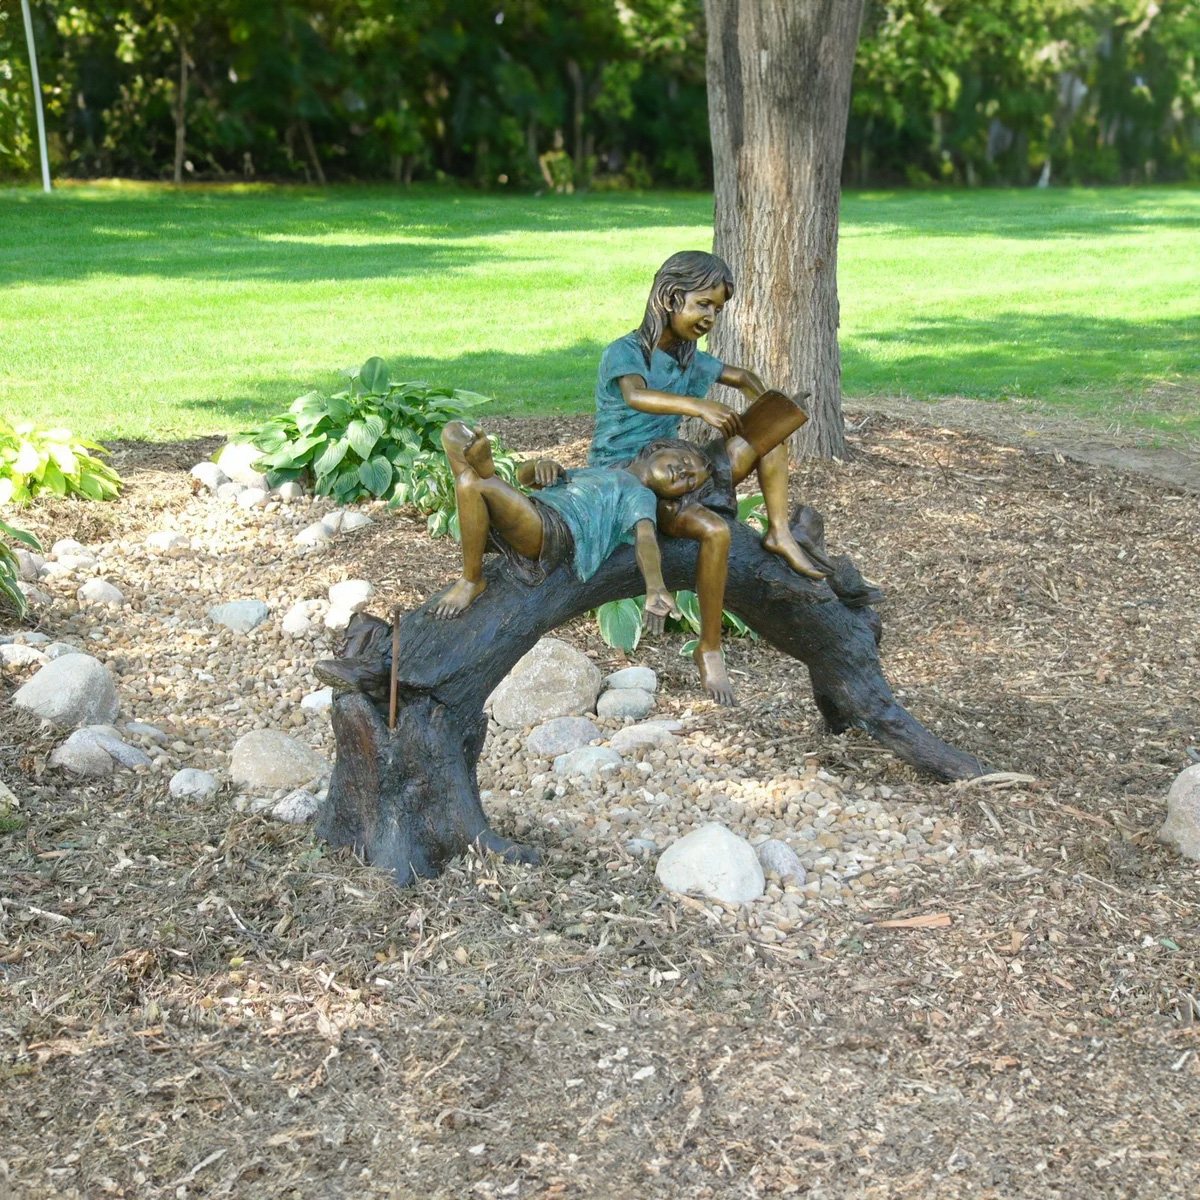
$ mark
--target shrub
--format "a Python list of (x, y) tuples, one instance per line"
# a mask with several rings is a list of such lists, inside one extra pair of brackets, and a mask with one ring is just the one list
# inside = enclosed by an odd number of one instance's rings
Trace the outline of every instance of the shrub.
[[(317, 494), (333, 496), (342, 505), (373, 497), (388, 499), (392, 507), (411, 505), (426, 516), (431, 537), (457, 532), (453, 479), (440, 444), (440, 430), (450, 419), (461, 419), (487, 399), (471, 391), (431, 386), (418, 382), (390, 382), (384, 360), (375, 356), (348, 374), (349, 387), (327, 397), (314, 391), (295, 399), (287, 413), (240, 437), (263, 452), (256, 467), (266, 473), (271, 486), (306, 477)], [(517, 462), (494, 441), (497, 472), (512, 483)]]
[(26, 597), (18, 586), (19, 570), (14, 548), (9, 544), (9, 539), (23, 544), (36, 552), (40, 552), (42, 548), (38, 540), (34, 535), (19, 529), (0, 519), (0, 607), (7, 607), (13, 611), (17, 617), (23, 616), (26, 610)]
[[(630, 653), (640, 642), (644, 625), (644, 596), (611, 601), (594, 610), (601, 638), (611, 647)], [(675, 594), (676, 603), (683, 615), (682, 621), (668, 619), (665, 627), (667, 631), (682, 629), (696, 635), (700, 632), (699, 598), (693, 591), (680, 591)], [(761, 532), (765, 530), (762, 494), (755, 494), (738, 499), (738, 517)], [(733, 636), (757, 640), (758, 635), (734, 614), (726, 610), (723, 614), (723, 625), (733, 631)], [(690, 654), (698, 642), (693, 636), (680, 648), (680, 654)]]
[(26, 502), (35, 496), (46, 492), (60, 496), (76, 495), (95, 500), (112, 499), (118, 495), (122, 483), (119, 474), (95, 455), (107, 453), (102, 446), (74, 437), (68, 429), (37, 430), (29, 422), (14, 426), (0, 416), (0, 504)]

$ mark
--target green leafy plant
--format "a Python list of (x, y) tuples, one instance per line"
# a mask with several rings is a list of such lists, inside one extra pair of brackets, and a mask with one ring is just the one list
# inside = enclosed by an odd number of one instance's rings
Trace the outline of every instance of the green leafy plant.
[[(477, 393), (416, 382), (391, 382), (383, 359), (374, 356), (348, 374), (348, 387), (329, 396), (313, 391), (295, 399), (286, 413), (241, 436), (263, 453), (257, 464), (273, 487), (290, 480), (307, 479), (317, 494), (331, 496), (344, 505), (370, 498), (386, 498), (392, 507), (412, 506), (426, 516), (429, 533), (435, 537), (457, 532), (453, 478), (441, 450), (440, 431), (449, 420), (462, 419), (487, 399)], [(511, 482), (515, 479), (516, 461), (493, 439), (496, 472)]]
[[(644, 596), (607, 602), (594, 610), (601, 638), (611, 647), (630, 653), (637, 647), (643, 631)], [(668, 631), (681, 629), (699, 635), (700, 627), (699, 597), (692, 591), (685, 590), (675, 593), (676, 603), (682, 614), (682, 620), (668, 619), (665, 627)], [(738, 498), (738, 518), (762, 534), (767, 526), (761, 493)], [(748, 637), (758, 641), (758, 636), (748, 625), (732, 612), (725, 610), (722, 615), (724, 627), (730, 629), (735, 637)], [(697, 637), (692, 637), (679, 649), (682, 655), (690, 654), (697, 644)]]
[(19, 568), (15, 552), (8, 539), (21, 543), (38, 553), (43, 548), (35, 536), (0, 519), (0, 606), (8, 607), (20, 618), (26, 611), (26, 597), (18, 586)]
[(113, 499), (118, 495), (122, 482), (118, 473), (96, 455), (107, 453), (102, 446), (73, 436), (70, 430), (59, 428), (41, 431), (28, 422), (14, 426), (0, 416), (0, 504), (26, 502), (43, 492), (61, 496), (76, 495), (95, 500)]

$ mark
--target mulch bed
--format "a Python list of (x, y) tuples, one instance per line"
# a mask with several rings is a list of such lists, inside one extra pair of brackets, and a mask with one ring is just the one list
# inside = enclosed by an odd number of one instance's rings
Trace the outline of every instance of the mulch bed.
[[(470, 1196), (1155, 1197), (1193, 1194), (1200, 1098), (1198, 869), (1155, 842), (1167, 786), (1200, 744), (1200, 499), (1147, 480), (876, 415), (858, 433), (849, 462), (798, 467), (793, 492), (825, 513), (829, 541), (884, 587), (884, 670), (910, 710), (941, 736), (1015, 778), (980, 784), (933, 784), (859, 736), (823, 733), (800, 666), (746, 640), (727, 647), (742, 704), (709, 719), (816, 757), (829, 772), (895, 788), (942, 807), (997, 851), (998, 864), (932, 869), (863, 907), (821, 907), (780, 946), (719, 926), (693, 901), (662, 896), (647, 866), (618, 853), (527, 870), (469, 861), (404, 894), (344, 854), (325, 854), (308, 833), (216, 808), (165, 803), (161, 778), (139, 776), (120, 793), (70, 784), (45, 767), (52, 739), (0, 700), (0, 774), (22, 799), (23, 826), (0, 836), (0, 1190), (19, 1196)], [(344, 544), (348, 567), (377, 583), (383, 603), (416, 604), (450, 579), (456, 550), (402, 516)], [(123, 448), (139, 502), (107, 510), (129, 535), (179, 496), (178, 473), (196, 454)], [(580, 461), (591, 423), (570, 420), (493, 422), (511, 447)], [(638, 649), (672, 692), (696, 690), (690, 666), (672, 640)], [(53, 510), (54, 537), (85, 532), (97, 509), (62, 505)], [(562, 633), (595, 651), (596, 632), (582, 620)]]

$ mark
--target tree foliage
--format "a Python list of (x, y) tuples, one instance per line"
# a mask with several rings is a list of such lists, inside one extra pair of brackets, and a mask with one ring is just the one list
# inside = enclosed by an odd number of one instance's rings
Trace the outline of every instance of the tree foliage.
[[(264, 178), (290, 180), (459, 178), (484, 187), (705, 186), (712, 180), (704, 82), (703, 0), (163, 0), (41, 0), (34, 12), (54, 171), (75, 176), (170, 177), (182, 129), (186, 178)], [(1200, 177), (1200, 3), (1189, 0), (871, 0), (858, 48), (845, 177), (850, 184), (1023, 182), (1049, 164), (1054, 180), (1142, 180)], [(37, 173), (29, 76), (19, 5), (0, 3), (0, 176), (27, 177)]]

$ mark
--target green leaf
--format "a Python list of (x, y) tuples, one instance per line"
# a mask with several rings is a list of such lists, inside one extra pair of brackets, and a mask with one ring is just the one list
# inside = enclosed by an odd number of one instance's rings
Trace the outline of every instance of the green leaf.
[(95, 475), (85, 474), (78, 479), (78, 490), (89, 499), (100, 501), (104, 500), (104, 492), (99, 481)]
[(36, 536), (12, 525), (0, 518), (0, 532), (27, 546), (37, 552), (41, 552), (42, 545)]
[(348, 439), (343, 437), (335, 441), (331, 441), (313, 463), (313, 469), (318, 480), (334, 471), (344, 458), (350, 447)]
[(691, 628), (693, 632), (699, 633), (701, 629), (701, 623), (698, 597), (695, 592), (685, 590), (676, 593), (676, 604), (683, 614), (685, 624)]
[(393, 469), (391, 464), (383, 455), (378, 455), (360, 465), (358, 469), (358, 476), (364, 486), (377, 497), (382, 496), (392, 482)]
[(682, 656), (690, 656), (698, 644), (698, 638), (692, 638), (685, 642), (680, 648), (679, 653)]
[(609, 646), (630, 652), (637, 647), (642, 631), (642, 611), (634, 599), (622, 599), (601, 605), (596, 611), (598, 627), (602, 638)]
[(373, 356), (366, 361), (359, 370), (358, 379), (364, 390), (380, 395), (385, 394), (388, 390), (388, 370), (385, 362), (381, 357)]
[(430, 514), (427, 520), (427, 533), (432, 538), (438, 538), (445, 535), (448, 531), (449, 517), (448, 513), (443, 510)]
[(347, 430), (347, 437), (351, 446), (363, 461), (368, 459), (377, 442), (386, 430), (386, 423), (382, 417), (375, 413), (364, 418), (351, 421)]
[(66, 479), (56, 465), (52, 462), (47, 461), (42, 479), (44, 486), (59, 496), (65, 496), (68, 492), (68, 487)]
[(24, 440), (20, 444), (16, 459), (13, 463), (13, 473), (19, 475), (30, 475), (37, 471), (42, 461), (43, 457), (31, 442)]
[(735, 636), (746, 636), (750, 631), (748, 625), (735, 614), (725, 609), (722, 614), (725, 623), (731, 627), (735, 632)]

